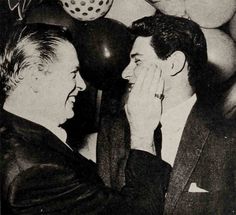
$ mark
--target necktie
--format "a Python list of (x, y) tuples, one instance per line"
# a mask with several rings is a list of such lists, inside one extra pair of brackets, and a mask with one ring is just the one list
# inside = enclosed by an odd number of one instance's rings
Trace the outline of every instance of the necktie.
[(156, 151), (156, 155), (161, 158), (161, 154), (162, 142), (162, 137), (161, 128), (161, 124), (160, 122), (158, 126), (155, 130), (154, 135), (154, 142)]

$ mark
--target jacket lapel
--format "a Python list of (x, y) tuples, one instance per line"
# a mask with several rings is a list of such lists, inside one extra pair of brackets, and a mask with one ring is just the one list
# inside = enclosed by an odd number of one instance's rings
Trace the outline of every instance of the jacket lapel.
[(54, 151), (58, 151), (59, 152), (65, 156), (69, 158), (73, 158), (74, 156), (74, 152), (61, 141), (55, 134), (51, 133), (52, 132), (48, 130), (47, 133), (49, 134), (45, 135), (47, 139), (45, 139), (44, 143), (48, 143), (46, 144), (54, 150)]
[(171, 214), (176, 206), (177, 202), (187, 183), (198, 161), (205, 143), (209, 134), (209, 130), (206, 124), (203, 120), (202, 114), (203, 112), (198, 108), (196, 104), (193, 108), (188, 118), (187, 122), (185, 126), (181, 140), (176, 157), (173, 167), (167, 194), (165, 202), (165, 214)]
[(43, 144), (49, 146), (53, 150), (59, 152), (65, 156), (71, 159), (76, 158), (75, 153), (77, 153), (73, 151), (62, 142), (59, 138), (46, 128), (40, 125), (23, 118), (16, 115), (3, 110), (1, 116), (5, 118), (8, 123), (12, 125), (10, 126), (15, 128), (18, 133), (22, 135), (22, 138), (30, 139), (31, 144), (39, 145), (40, 146)]

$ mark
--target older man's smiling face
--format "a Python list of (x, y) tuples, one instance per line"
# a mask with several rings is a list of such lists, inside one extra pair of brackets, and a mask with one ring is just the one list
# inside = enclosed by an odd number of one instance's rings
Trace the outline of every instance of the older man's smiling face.
[(76, 51), (74, 47), (68, 42), (63, 42), (58, 45), (56, 52), (56, 59), (51, 63), (47, 66), (48, 73), (42, 81), (40, 98), (38, 98), (42, 100), (42, 105), (44, 105), (44, 111), (48, 118), (58, 124), (62, 124), (68, 119), (74, 117), (73, 105), (74, 107), (75, 98), (79, 91), (83, 91), (86, 87), (85, 83), (81, 77), (79, 71), (79, 63)]

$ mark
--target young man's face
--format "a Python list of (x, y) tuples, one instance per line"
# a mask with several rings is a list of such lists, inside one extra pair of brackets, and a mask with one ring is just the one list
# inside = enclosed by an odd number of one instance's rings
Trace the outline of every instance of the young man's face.
[(150, 44), (151, 40), (151, 37), (138, 37), (134, 43), (130, 56), (130, 62), (123, 72), (122, 75), (123, 78), (129, 81), (129, 90), (131, 90), (135, 83), (137, 79), (137, 78), (140, 74), (141, 70), (139, 70), (139, 67), (143, 66), (147, 67), (151, 65), (155, 65), (162, 70), (162, 76), (165, 80), (165, 76), (164, 72), (165, 68), (167, 65), (168, 61), (166, 60), (162, 60), (158, 58), (153, 48)]
[(86, 87), (85, 83), (81, 77), (79, 71), (79, 64), (76, 51), (74, 47), (68, 42), (64, 42), (57, 47), (56, 55), (57, 59), (53, 60), (55, 61), (49, 64), (47, 69), (49, 73), (45, 77), (40, 87), (40, 92), (39, 96), (41, 97), (43, 109), (44, 109), (45, 116), (59, 125), (63, 123), (68, 119), (74, 117), (73, 105), (74, 107), (75, 98), (79, 91), (83, 91)]

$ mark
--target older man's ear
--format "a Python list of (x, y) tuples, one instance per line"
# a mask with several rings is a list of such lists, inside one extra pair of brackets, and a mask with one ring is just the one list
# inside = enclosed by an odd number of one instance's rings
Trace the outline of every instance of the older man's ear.
[(183, 52), (179, 51), (175, 51), (168, 59), (169, 62), (171, 66), (170, 73), (171, 76), (174, 76), (183, 71), (184, 68), (186, 63), (186, 58)]
[(26, 84), (25, 86), (29, 86), (31, 90), (35, 93), (38, 93), (39, 89), (41, 88), (43, 83), (43, 79), (45, 76), (45, 68), (42, 67), (44, 66), (37, 65), (30, 67), (30, 70), (24, 71), (22, 72), (23, 80)]

